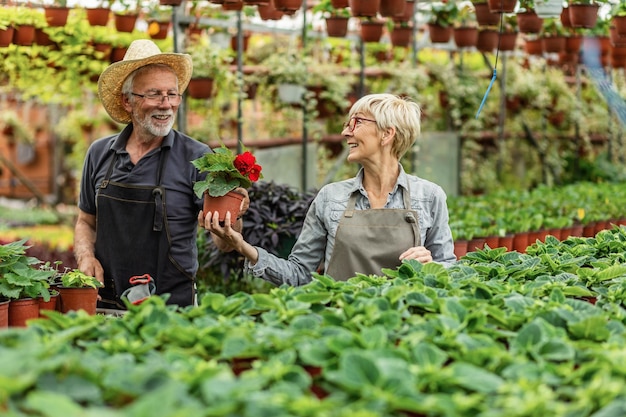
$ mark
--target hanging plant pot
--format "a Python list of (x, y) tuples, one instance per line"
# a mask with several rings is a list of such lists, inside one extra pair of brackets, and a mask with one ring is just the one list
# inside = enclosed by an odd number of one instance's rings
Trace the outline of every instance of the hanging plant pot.
[(200, 99), (206, 99), (211, 97), (213, 88), (214, 80), (210, 78), (192, 78), (189, 83), (187, 89), (187, 93), (191, 98)]
[(565, 52), (572, 54), (577, 54), (580, 50), (582, 43), (583, 39), (582, 35), (571, 35), (567, 37), (566, 36), (565, 47)]
[(65, 7), (46, 6), (44, 9), (44, 14), (49, 27), (61, 27), (65, 26), (69, 15), (69, 7)]
[(394, 47), (401, 47), (405, 48), (409, 46), (412, 38), (413, 31), (412, 27), (395, 26), (390, 33), (390, 38), (391, 42)]
[(376, 17), (378, 13), (380, 6), (381, 0), (349, 0), (349, 3), (352, 16), (359, 17)]
[[(50, 38), (48, 33), (43, 30), (45, 29), (41, 28), (36, 28), (35, 31), (35, 43), (41, 46), (46, 46), (50, 47), (56, 45)], [(52, 49), (57, 49), (55, 48), (49, 48)]]
[(564, 28), (572, 28), (572, 26), (568, 7), (564, 7), (561, 12), (559, 18)]
[(288, 15), (292, 15), (296, 13), (302, 6), (302, 0), (273, 0), (274, 6), (277, 10), (281, 11)]
[(242, 0), (237, 1), (225, 2), (222, 5), (222, 9), (226, 11), (239, 11), (243, 10), (243, 6), (244, 4)]
[(305, 87), (301, 85), (295, 84), (278, 84), (277, 89), (278, 97), (281, 102), (288, 104), (300, 104), (303, 98), (306, 91)]
[(224, 222), (227, 211), (231, 213), (231, 224), (234, 224), (239, 215), (242, 201), (244, 197), (243, 195), (234, 191), (231, 191), (223, 196), (217, 197), (210, 196), (207, 191), (204, 193), (203, 214), (209, 212), (219, 212), (219, 221)]
[(479, 51), (484, 52), (490, 53), (497, 49), (498, 45), (498, 31), (493, 29), (481, 29), (478, 33), (478, 37), (476, 47)]
[(615, 28), (616, 33), (620, 36), (626, 36), (626, 16), (614, 16), (610, 19), (612, 23)]
[(536, 39), (526, 39), (525, 41), (524, 48), (527, 54), (531, 55), (542, 56), (543, 54), (543, 44), (540, 38)]
[(489, 8), (492, 13), (513, 13), (515, 9), (516, 3), (517, 5), (517, 0), (488, 0), (488, 4)]
[(596, 24), (598, 18), (598, 14), (599, 4), (570, 4), (568, 8), (569, 12), (570, 21), (573, 28), (594, 28)]
[(67, 313), (71, 311), (76, 311), (83, 310), (91, 315), (95, 315), (96, 313), (98, 290), (97, 288), (85, 287), (78, 287), (80, 288), (58, 286), (60, 301), (60, 311), (63, 313)]
[(380, 2), (379, 8), (379, 12), (381, 16), (386, 17), (393, 17), (402, 15), (404, 13), (404, 9), (406, 4), (406, 0), (386, 0)]
[(495, 26), (499, 24), (500, 20), (500, 14), (496, 13), (492, 13), (487, 3), (478, 3), (474, 4), (475, 12), (477, 23), (481, 26)]
[(246, 5), (266, 5), (270, 3), (270, 0), (243, 0), (243, 3)]
[(87, 8), (86, 11), (88, 21), (91, 26), (105, 26), (108, 24), (110, 13), (110, 9), (105, 7), (98, 7), (94, 8)]
[(414, 13), (415, 3), (414, 1), (406, 1), (405, 4), (403, 12), (399, 15), (391, 17), (394, 22), (408, 22), (412, 21)]
[(341, 38), (347, 36), (348, 28), (349, 18), (340, 16), (332, 16), (325, 19), (326, 25), (326, 29), (328, 36), (333, 37), (337, 37)]
[(182, 5), (182, 0), (159, 0), (159, 4), (165, 6), (179, 6), (181, 3)]
[(346, 8), (349, 7), (349, 0), (331, 0), (331, 5), (336, 9)]
[(543, 48), (544, 52), (549, 53), (559, 53), (565, 50), (565, 36), (551, 36), (549, 37), (542, 37)]
[(170, 23), (169, 21), (159, 21), (153, 20), (148, 22), (148, 32), (149, 36), (153, 39), (166, 39), (169, 31)]
[(453, 28), (449, 26), (445, 27), (429, 23), (428, 26), (428, 30), (431, 43), (445, 43), (449, 42), (452, 36), (453, 32)]
[(538, 33), (541, 31), (543, 24), (543, 19), (538, 16), (534, 10), (530, 10), (522, 13), (517, 13), (517, 19), (519, 32), (524, 33)]
[(14, 28), (12, 27), (8, 27), (5, 29), (0, 29), (0, 47), (5, 47), (9, 46), (12, 42), (14, 33)]
[[(246, 52), (249, 46), (249, 41), (251, 34), (248, 32), (244, 33), (243, 34), (243, 39), (241, 51)], [(239, 48), (238, 37), (239, 36), (235, 35), (231, 37), (230, 42), (230, 46), (233, 51), (237, 51)]]
[(464, 48), (475, 47), (477, 42), (478, 36), (478, 28), (474, 27), (458, 27), (453, 29), (453, 34), (454, 42), (458, 48)]
[(22, 25), (14, 27), (13, 41), (14, 44), (22, 46), (30, 46), (34, 43), (35, 37), (35, 25)]
[(31, 319), (39, 318), (39, 303), (38, 299), (32, 298), (25, 298), (23, 299), (15, 299), (10, 301), (8, 309), (8, 323), (9, 327), (26, 327), (26, 322)]
[(110, 59), (111, 63), (116, 63), (114, 62), (122, 61), (127, 51), (128, 47), (113, 47), (111, 50), (110, 55)]
[(130, 33), (134, 30), (136, 22), (138, 18), (138, 14), (129, 14), (115, 13), (114, 16), (115, 23), (115, 27), (118, 32)]
[(93, 45), (94, 51), (99, 53), (101, 57), (101, 59), (105, 61), (109, 61), (110, 59), (112, 49), (112, 45), (108, 43), (93, 43)]
[(258, 5), (257, 10), (262, 20), (279, 20), (283, 17), (284, 13), (276, 9), (271, 1), (268, 5)]
[(499, 51), (513, 51), (516, 49), (517, 39), (517, 32), (504, 32), (500, 34), (500, 40)]
[(361, 22), (360, 32), (361, 34), (361, 38), (363, 42), (379, 42), (382, 36), (383, 31), (384, 23), (383, 21), (373, 20), (366, 20)]

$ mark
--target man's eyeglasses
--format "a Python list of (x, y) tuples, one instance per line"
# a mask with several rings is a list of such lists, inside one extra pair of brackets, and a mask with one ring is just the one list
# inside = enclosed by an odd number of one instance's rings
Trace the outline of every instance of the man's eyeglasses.
[(362, 123), (366, 121), (371, 122), (376, 122), (375, 120), (364, 118), (354, 116), (350, 118), (348, 122), (344, 123), (343, 128), (344, 126), (344, 129), (348, 128), (350, 132), (354, 132), (355, 129), (357, 125), (361, 125)]
[(159, 104), (163, 103), (163, 100), (167, 98), (169, 104), (174, 106), (180, 104), (181, 99), (182, 95), (178, 94), (170, 93), (165, 95), (156, 93), (146, 94), (139, 94), (131, 92), (132, 95), (139, 97), (151, 104)]

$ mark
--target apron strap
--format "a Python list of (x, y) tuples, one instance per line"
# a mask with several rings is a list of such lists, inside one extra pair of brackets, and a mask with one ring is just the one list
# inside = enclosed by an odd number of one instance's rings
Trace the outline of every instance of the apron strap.
[(414, 237), (414, 242), (415, 242), (414, 246), (419, 246), (421, 241), (418, 222), (416, 217), (413, 212), (411, 208), (410, 191), (407, 187), (406, 191), (404, 188), (402, 191), (405, 209), (409, 211), (404, 216), (405, 221), (411, 225), (413, 231)]
[(164, 210), (163, 198), (164, 194), (163, 187), (161, 186), (162, 180), (162, 176), (167, 159), (169, 155), (169, 148), (162, 148), (161, 151), (162, 153), (160, 158), (160, 162), (159, 169), (157, 173), (157, 187), (153, 188), (152, 194), (154, 198), (155, 204), (155, 213), (153, 223), (153, 231), (157, 232), (161, 232), (163, 228)]

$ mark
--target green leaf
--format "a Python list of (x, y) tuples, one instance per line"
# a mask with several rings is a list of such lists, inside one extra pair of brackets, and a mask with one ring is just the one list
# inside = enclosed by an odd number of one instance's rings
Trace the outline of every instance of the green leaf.
[(468, 390), (484, 393), (496, 393), (505, 381), (497, 375), (484, 369), (471, 364), (460, 362), (454, 362), (451, 366), (453, 381), (457, 384)]
[(85, 415), (82, 407), (67, 396), (59, 393), (43, 391), (35, 391), (28, 394), (25, 406), (32, 411), (36, 412), (40, 415), (46, 417), (56, 417), (79, 416)]

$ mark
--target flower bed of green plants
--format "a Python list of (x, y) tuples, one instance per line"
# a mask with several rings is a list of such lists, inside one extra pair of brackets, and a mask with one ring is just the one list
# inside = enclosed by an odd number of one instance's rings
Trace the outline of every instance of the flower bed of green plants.
[(594, 238), (570, 238), (562, 242), (549, 237), (545, 244), (532, 245), (525, 254), (498, 249), (473, 252), (448, 269), (436, 264), (405, 263), (397, 269), (384, 271), (385, 276), (358, 276), (340, 283), (322, 275), (306, 286), (276, 288), (268, 294), (205, 295), (200, 306), (176, 311), (153, 297), (121, 317), (51, 312), (48, 318), (31, 321), (28, 328), (0, 331), (0, 409), (7, 416), (290, 416), (619, 416), (626, 408), (623, 361), (625, 349), (626, 227), (601, 232)]

